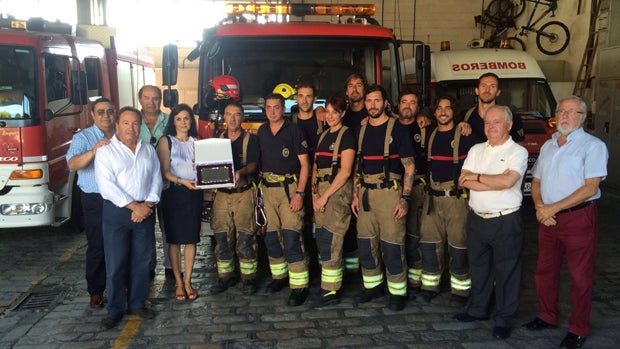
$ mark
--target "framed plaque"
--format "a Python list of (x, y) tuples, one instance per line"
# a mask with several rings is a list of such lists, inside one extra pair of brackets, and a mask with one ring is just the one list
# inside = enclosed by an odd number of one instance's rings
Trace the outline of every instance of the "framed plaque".
[(195, 141), (194, 145), (195, 149), (195, 174), (196, 186), (203, 189), (216, 188), (227, 188), (235, 185), (235, 171), (234, 167), (231, 143), (229, 139), (221, 138), (213, 138)]

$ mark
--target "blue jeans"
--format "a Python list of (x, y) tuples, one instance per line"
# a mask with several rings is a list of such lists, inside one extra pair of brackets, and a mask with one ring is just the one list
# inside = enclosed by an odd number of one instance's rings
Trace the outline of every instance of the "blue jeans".
[(150, 289), (150, 266), (154, 236), (155, 215), (153, 214), (140, 223), (131, 222), (131, 210), (117, 207), (109, 201), (104, 200), (102, 216), (103, 220), (103, 233), (107, 278), (108, 302), (107, 310), (109, 315), (118, 315), (124, 312), (126, 303), (130, 309), (144, 308)]

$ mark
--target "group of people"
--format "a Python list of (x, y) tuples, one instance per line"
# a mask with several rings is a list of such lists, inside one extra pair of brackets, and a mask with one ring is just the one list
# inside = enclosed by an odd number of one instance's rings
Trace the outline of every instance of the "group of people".
[[(469, 322), (494, 318), (493, 337), (507, 339), (518, 308), (524, 237), (521, 184), (527, 167), (528, 152), (517, 143), (523, 139), (523, 127), (508, 107), (494, 103), (500, 92), (498, 76), (490, 72), (481, 76), (476, 87), (477, 105), (457, 116), (458, 105), (454, 96), (438, 96), (430, 109), (420, 112), (418, 94), (403, 90), (394, 113), (389, 113), (387, 92), (379, 85), (368, 86), (363, 75), (353, 74), (346, 79), (345, 95), (328, 98), (324, 108), (313, 109), (317, 91), (311, 83), (297, 85), (298, 108), (291, 119), (285, 118), (284, 97), (274, 93), (264, 97), (267, 120), (255, 135), (242, 129), (243, 106), (232, 100), (222, 111), (228, 129), (219, 136), (231, 139), (236, 186), (216, 190), (212, 223), (219, 281), (210, 290), (212, 294), (223, 292), (241, 280), (243, 294), (257, 293), (257, 211), (265, 214), (264, 238), (272, 278), (266, 292), (275, 293), (290, 286), (289, 306), (303, 305), (309, 295), (309, 263), (314, 257), (321, 265), (321, 288), (315, 307), (338, 304), (345, 272), (361, 268), (363, 288), (354, 301), (364, 303), (389, 294), (388, 309), (402, 311), (408, 298), (430, 301), (440, 292), (443, 272), (448, 267), (452, 302), (465, 308), (454, 319)], [(144, 307), (153, 260), (153, 210), (162, 197), (158, 208), (176, 286), (176, 298), (180, 300), (199, 296), (191, 286), (191, 275), (199, 237), (202, 194), (194, 184), (192, 164), (196, 125), (191, 108), (185, 105), (174, 107), (159, 136), (156, 131), (162, 117), (149, 119), (146, 115), (163, 113), (143, 107), (143, 113), (132, 108), (121, 108), (114, 128), (114, 109), (108, 100), (98, 100), (92, 104), (94, 126), (76, 135), (67, 158), (70, 169), (79, 171), (89, 249), (87, 255), (87, 278), (92, 307), (103, 305), (103, 289), (108, 289), (108, 314), (103, 327), (115, 327), (124, 312), (125, 290), (130, 313), (152, 318), (153, 312)], [(567, 257), (572, 278), (571, 295), (573, 306), (568, 333), (560, 345), (570, 348), (581, 347), (588, 333), (596, 239), (596, 201), (600, 196), (599, 183), (605, 178), (608, 153), (604, 143), (583, 131), (587, 105), (579, 98), (572, 95), (560, 101), (556, 111), (557, 132), (545, 143), (533, 171), (532, 194), (539, 226), (539, 258), (535, 277), (539, 299), (539, 317), (524, 326), (532, 331), (557, 326), (559, 274), (564, 253)], [(141, 90), (156, 93), (159, 89), (149, 85)], [(186, 263), (181, 273), (181, 245)], [(152, 176), (153, 167), (161, 170), (161, 176)]]

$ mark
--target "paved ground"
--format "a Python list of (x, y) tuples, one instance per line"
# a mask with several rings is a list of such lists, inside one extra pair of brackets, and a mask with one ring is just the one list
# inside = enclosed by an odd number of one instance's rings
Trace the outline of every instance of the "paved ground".
[[(201, 295), (197, 300), (181, 302), (174, 300), (174, 286), (164, 280), (161, 264), (151, 290), (150, 302), (157, 315), (154, 319), (142, 321), (135, 317), (126, 316), (116, 329), (100, 332), (99, 324), (106, 311), (89, 309), (83, 274), (85, 240), (82, 234), (69, 234), (47, 229), (0, 230), (0, 348), (328, 348), (348, 347), (353, 348), (557, 348), (566, 331), (566, 321), (570, 307), (568, 300), (569, 277), (567, 273), (562, 273), (561, 312), (561, 326), (557, 329), (530, 333), (519, 326), (536, 316), (536, 300), (533, 278), (536, 255), (536, 230), (531, 203), (524, 207), (527, 233), (520, 313), (511, 337), (504, 342), (491, 337), (492, 321), (461, 324), (450, 317), (460, 310), (449, 304), (449, 294), (443, 293), (430, 303), (411, 301), (403, 312), (393, 312), (385, 309), (387, 297), (368, 304), (357, 305), (351, 300), (360, 287), (359, 276), (350, 278), (345, 289), (342, 303), (328, 309), (314, 310), (308, 304), (295, 308), (285, 306), (289, 289), (275, 295), (259, 294), (247, 297), (236, 287), (221, 295), (209, 296), (206, 291), (216, 280), (214, 259), (209, 238), (204, 238), (199, 247), (194, 286)], [(606, 194), (600, 204), (600, 231), (592, 317), (593, 328), (584, 348), (620, 348), (620, 240), (616, 235), (620, 227), (617, 215), (620, 197)], [(318, 284), (315, 272), (312, 297), (316, 295)], [(261, 286), (269, 280), (263, 266)]]

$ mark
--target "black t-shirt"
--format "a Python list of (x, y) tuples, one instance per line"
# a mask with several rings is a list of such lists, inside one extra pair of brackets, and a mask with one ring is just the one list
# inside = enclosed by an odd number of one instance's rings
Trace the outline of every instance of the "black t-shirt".
[[(253, 162), (258, 163), (260, 154), (260, 150), (257, 136), (253, 134), (249, 134), (248, 147), (247, 145), (246, 165)], [(243, 143), (245, 135), (244, 133), (236, 139), (236, 140), (232, 142), (232, 149), (234, 166), (235, 170), (239, 170), (243, 167), (242, 163), (243, 157)], [(229, 138), (226, 130), (223, 136), (225, 138)]]
[(298, 155), (307, 154), (307, 143), (302, 131), (299, 127), (290, 121), (285, 119), (284, 123), (278, 132), (274, 136), (271, 132), (269, 122), (262, 124), (257, 133), (260, 147), (260, 169), (264, 172), (272, 172), (279, 175), (292, 174), (299, 174), (301, 167), (299, 162)]
[[(476, 107), (470, 116), (468, 122), (472, 128), (472, 135), (474, 135), (477, 143), (481, 143), (487, 141), (487, 138), (484, 132), (484, 121), (478, 112), (478, 108)], [(522, 121), (519, 115), (513, 114), (513, 125), (510, 131), (510, 135), (513, 141), (518, 142), (524, 140), (524, 133)], [(466, 114), (468, 110), (464, 110), (460, 115), (459, 120), (464, 120)]]
[[(331, 163), (336, 140), (340, 130), (332, 133), (329, 129), (323, 132), (326, 133), (321, 142), (318, 146), (315, 154), (316, 160), (317, 168), (331, 168)], [(356, 146), (354, 135), (350, 128), (344, 131), (339, 145), (338, 154), (338, 167), (340, 167), (341, 156), (342, 150), (351, 149), (355, 150)]]
[(427, 144), (427, 152), (430, 147), (431, 155), (431, 160), (428, 166), (430, 170), (430, 174), (435, 182), (443, 182), (457, 180), (461, 170), (462, 165), (470, 148), (476, 143), (474, 135), (466, 136), (461, 136), (459, 142), (459, 162), (456, 166), (453, 162), (453, 145), (456, 126), (448, 131), (436, 132), (432, 145), (430, 143), (430, 137), (434, 130), (429, 130)]
[[(423, 141), (426, 142), (426, 139), (423, 139), (421, 130), (416, 121), (408, 125), (403, 125), (409, 133), (410, 138), (412, 142), (416, 156), (415, 157), (415, 164), (416, 174), (426, 174), (427, 170), (426, 147), (423, 148), (422, 145)], [(427, 133), (430, 127), (426, 127)]]
[(303, 120), (297, 117), (297, 124), (301, 129), (304, 133), (304, 135), (308, 143), (308, 149), (309, 153), (313, 153), (316, 147), (316, 143), (318, 140), (318, 122), (315, 110), (313, 112), (312, 117), (308, 119)]
[(354, 111), (350, 109), (347, 109), (343, 118), (343, 125), (348, 127), (355, 132), (359, 129), (362, 120), (368, 116), (368, 112), (365, 107), (359, 111)]
[[(362, 145), (362, 170), (364, 174), (376, 174), (384, 172), (384, 163), (383, 154), (385, 138), (388, 123), (387, 121), (378, 126), (374, 126), (367, 124)], [(391, 135), (391, 139), (389, 143), (389, 172), (400, 174), (404, 174), (404, 168), (400, 158), (414, 157), (415, 153), (412, 142), (410, 140), (408, 132), (403, 125), (396, 121)], [(358, 142), (360, 130), (358, 129), (355, 133), (356, 144)]]

